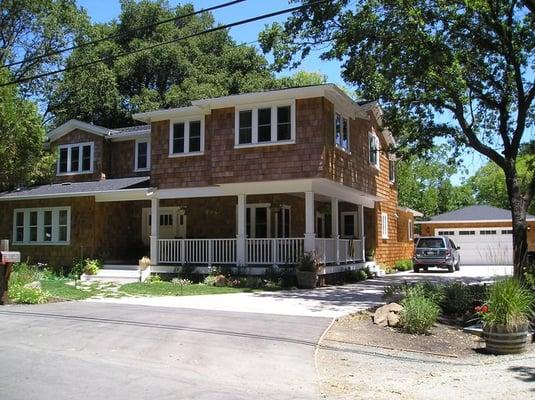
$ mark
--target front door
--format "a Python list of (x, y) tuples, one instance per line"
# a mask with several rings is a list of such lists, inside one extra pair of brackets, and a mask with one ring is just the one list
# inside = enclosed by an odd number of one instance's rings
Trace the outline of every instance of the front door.
[[(187, 228), (187, 216), (184, 210), (177, 207), (166, 207), (164, 208), (160, 208), (159, 225), (159, 238), (163, 239), (186, 238)], [(147, 245), (150, 243), (150, 237), (152, 221), (151, 208), (146, 208), (142, 210), (142, 218), (143, 222), (142, 231), (144, 244)]]

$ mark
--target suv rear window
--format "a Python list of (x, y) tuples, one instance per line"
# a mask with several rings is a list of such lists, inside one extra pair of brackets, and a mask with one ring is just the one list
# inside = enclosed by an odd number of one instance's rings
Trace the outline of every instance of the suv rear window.
[(443, 239), (439, 238), (422, 238), (418, 241), (417, 248), (445, 248), (445, 245)]

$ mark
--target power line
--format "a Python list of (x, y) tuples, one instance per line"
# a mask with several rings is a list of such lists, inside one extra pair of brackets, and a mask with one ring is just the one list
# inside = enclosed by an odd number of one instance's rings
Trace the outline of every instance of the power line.
[(156, 27), (163, 24), (183, 19), (203, 13), (208, 12), (240, 3), (247, 0), (234, 0), (225, 3), (185, 14), (162, 20), (155, 23), (142, 26), (123, 32), (118, 33), (98, 39), (72, 46), (67, 48), (56, 50), (37, 56), (31, 58), (13, 62), (0, 66), (0, 68), (7, 68), (25, 63), (26, 62), (39, 60), (63, 53), (69, 51), (97, 44), (109, 40), (129, 35), (136, 32)]
[(316, 5), (328, 2), (329, 0), (321, 0), (303, 5), (289, 8), (253, 17), (227, 24), (208, 29), (203, 31), (188, 35), (160, 43), (134, 50), (129, 51), (87, 62), (40, 74), (25, 78), (20, 78), (16, 80), (0, 84), (0, 87), (2, 87), (25, 82), (64, 72), (97, 64), (101, 62), (111, 61), (124, 56), (154, 49), (155, 48), (169, 44), (178, 42), (206, 34), (231, 28), (237, 26), (276, 16), (296, 11)]

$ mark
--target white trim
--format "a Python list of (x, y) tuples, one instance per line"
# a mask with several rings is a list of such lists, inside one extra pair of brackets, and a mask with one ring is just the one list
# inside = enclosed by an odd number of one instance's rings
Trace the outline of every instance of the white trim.
[[(513, 234), (503, 234), (501, 230), (512, 230), (512, 226), (491, 226), (479, 227), (467, 226), (469, 227), (457, 228), (435, 228), (434, 231), (435, 236), (439, 236), (438, 232), (443, 232), (445, 231), (449, 232), (453, 232), (453, 235), (445, 235), (449, 237), (453, 237), (458, 239), (467, 236), (471, 237), (480, 236), (508, 236)], [(459, 235), (459, 231), (474, 231), (474, 235)], [(488, 231), (492, 230), (496, 231), (496, 234), (489, 235), (481, 234), (480, 231)]]
[(414, 239), (414, 224), (412, 219), (409, 219), (408, 222), (408, 239), (409, 241), (413, 241)]
[[(294, 144), (296, 140), (296, 116), (295, 99), (290, 99), (288, 100), (275, 102), (248, 104), (237, 106), (235, 108), (234, 117), (235, 121), (234, 128), (234, 134), (235, 138), (234, 145), (234, 149), (245, 148), (290, 144)], [(277, 128), (278, 124), (277, 115), (277, 109), (280, 107), (290, 107), (290, 139), (277, 141)], [(258, 142), (258, 110), (267, 108), (271, 109), (271, 115), (270, 128), (271, 132), (270, 141)], [(251, 120), (251, 142), (239, 144), (239, 116), (241, 111), (251, 111), (252, 115)]]
[[(151, 167), (151, 143), (150, 138), (145, 138), (143, 139), (136, 139), (135, 142), (135, 151), (134, 168), (134, 172), (141, 172), (150, 171)], [(138, 165), (138, 144), (140, 144), (141, 143), (146, 143), (147, 145), (147, 167), (145, 168), (139, 168)]]
[[(63, 207), (19, 208), (13, 209), (12, 232), (13, 245), (24, 246), (30, 245), (34, 246), (49, 245), (70, 245), (71, 225), (71, 206), (65, 206)], [(66, 241), (59, 241), (59, 213), (62, 211), (67, 211), (67, 224)], [(44, 213), (48, 211), (52, 212), (51, 235), (51, 241), (45, 241), (43, 237), (44, 219)], [(17, 241), (16, 230), (17, 230), (16, 219), (18, 213), (23, 213), (24, 217), (23, 228), (23, 242)], [(30, 227), (35, 227), (37, 231), (37, 241), (30, 241), (29, 235), (30, 233)], [(37, 225), (30, 225), (30, 213), (37, 212)]]
[[(80, 143), (76, 143), (59, 145), (57, 147), (57, 162), (56, 175), (59, 176), (80, 175), (87, 174), (92, 174), (94, 171), (94, 142), (84, 142)], [(90, 145), (90, 170), (82, 170), (83, 156), (83, 148)], [(62, 149), (67, 149), (67, 172), (60, 172), (60, 165), (61, 161), (60, 156)], [(72, 171), (72, 148), (78, 148), (78, 171)]]
[[(95, 196), (95, 201), (99, 202), (108, 201), (135, 200), (145, 200), (149, 199), (147, 193), (148, 189), (144, 188), (138, 189), (124, 189), (104, 191), (77, 192), (67, 193), (32, 195), (12, 197), (0, 197), (0, 202), (5, 201), (20, 201), (32, 199), (64, 198), (79, 197), (88, 197)], [(110, 199), (102, 200), (107, 197)]]
[(110, 129), (103, 127), (91, 124), (81, 121), (75, 119), (72, 119), (47, 133), (47, 136), (50, 142), (56, 141), (57, 140), (76, 129), (78, 129), (99, 136), (105, 136), (109, 135)]
[(195, 117), (202, 115), (210, 114), (210, 111), (198, 106), (192, 106), (168, 109), (163, 109), (140, 113), (136, 113), (132, 115), (133, 119), (147, 123), (158, 121), (167, 120)]
[[(188, 118), (176, 119), (170, 120), (169, 129), (169, 147), (168, 156), (171, 158), (189, 156), (204, 155), (205, 143), (205, 119), (204, 115), (199, 115), (195, 116), (192, 116)], [(174, 153), (173, 151), (173, 147), (174, 125), (180, 123), (184, 124), (184, 152)], [(191, 152), (189, 151), (190, 139), (190, 122), (200, 122), (200, 151)]]
[(388, 233), (389, 227), (388, 214), (384, 212), (382, 212), (381, 215), (381, 238), (384, 239), (389, 239), (389, 231)]
[[(341, 218), (341, 226), (340, 237), (342, 238), (346, 238), (357, 239), (359, 236), (359, 222), (358, 211), (350, 211), (345, 212), (341, 212), (340, 214)], [(354, 225), (353, 230), (354, 230), (353, 235), (354, 236), (349, 236), (345, 235), (345, 222), (344, 217), (346, 216), (349, 215), (353, 216)]]
[[(389, 156), (388, 161), (388, 165), (389, 183), (391, 184), (395, 184), (396, 182), (396, 160)], [(394, 175), (393, 173), (393, 178), (392, 180), (391, 173), (391, 164), (392, 162), (394, 166), (393, 169)]]
[[(398, 206), (397, 209), (401, 211), (410, 213), (414, 215), (416, 217), (423, 217), (423, 213), (420, 212), (410, 208)], [(419, 222), (415, 221), (413, 222), (417, 223)]]
[[(380, 142), (378, 137), (376, 133), (372, 130), (372, 131), (368, 132), (368, 163), (371, 167), (372, 166), (378, 170), (380, 170)], [(376, 147), (376, 162), (372, 163), (371, 159), (372, 149), (370, 143), (370, 138), (371, 140), (372, 138), (375, 143)]]
[[(350, 118), (342, 112), (335, 108), (333, 124), (334, 130), (333, 128), (334, 136), (333, 134), (334, 147), (347, 153), (351, 155), (351, 143), (350, 136), (351, 132), (350, 125)], [(337, 143), (336, 138), (337, 138), (336, 125), (337, 116), (339, 116), (341, 120), (341, 132), (340, 132), (342, 143), (343, 141), (343, 127), (344, 121), (347, 121), (347, 147), (342, 146), (342, 145)]]

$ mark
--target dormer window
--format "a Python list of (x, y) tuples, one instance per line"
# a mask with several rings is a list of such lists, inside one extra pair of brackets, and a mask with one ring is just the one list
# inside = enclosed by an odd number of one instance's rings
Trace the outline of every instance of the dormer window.
[(345, 117), (338, 113), (335, 113), (335, 144), (337, 147), (347, 151), (349, 151), (349, 119)]
[(62, 145), (58, 146), (58, 153), (57, 174), (59, 175), (80, 174), (93, 173), (94, 151), (94, 142), (89, 142), (87, 143), (82, 143)]
[(169, 148), (169, 155), (172, 157), (177, 157), (191, 155), (201, 155), (204, 151), (204, 118), (199, 119), (184, 120), (171, 122)]
[(244, 106), (236, 108), (235, 131), (235, 147), (241, 147), (261, 146), (268, 145), (287, 144), (295, 142), (295, 107), (293, 101), (289, 104), (279, 104), (261, 105), (253, 107)]

